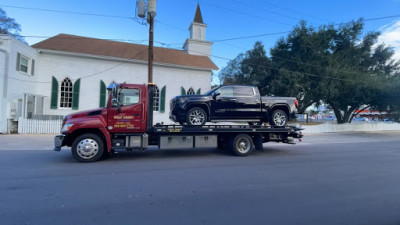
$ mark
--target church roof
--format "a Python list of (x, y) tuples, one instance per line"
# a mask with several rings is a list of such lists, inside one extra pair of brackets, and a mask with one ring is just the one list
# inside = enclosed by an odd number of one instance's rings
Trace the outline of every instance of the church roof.
[[(108, 40), (91, 38), (65, 34), (60, 34), (33, 45), (31, 47), (42, 50), (49, 50), (73, 53), (77, 53), (101, 56), (106, 56), (147, 62), (148, 58), (148, 46)], [(201, 69), (216, 70), (219, 68), (211, 61), (211, 59), (206, 56), (192, 55), (182, 50), (178, 50), (159, 47), (154, 47), (154, 63), (175, 65), (187, 67), (192, 67)]]
[(203, 21), (201, 12), (200, 7), (198, 2), (197, 6), (196, 13), (195, 12), (194, 22), (203, 24)]

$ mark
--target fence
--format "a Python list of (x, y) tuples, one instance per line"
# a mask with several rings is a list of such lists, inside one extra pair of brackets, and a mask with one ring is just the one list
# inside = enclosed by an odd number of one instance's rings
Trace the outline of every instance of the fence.
[(42, 120), (28, 119), (20, 117), (18, 121), (18, 133), (21, 134), (52, 134), (59, 133), (61, 129), (62, 121), (63, 120)]
[(342, 124), (326, 123), (317, 125), (309, 126), (306, 125), (302, 127), (305, 128), (303, 132), (307, 134), (314, 133), (337, 132), (362, 131), (360, 132), (371, 132), (394, 131), (400, 131), (400, 124), (398, 123), (382, 122), (364, 122), (362, 123)]

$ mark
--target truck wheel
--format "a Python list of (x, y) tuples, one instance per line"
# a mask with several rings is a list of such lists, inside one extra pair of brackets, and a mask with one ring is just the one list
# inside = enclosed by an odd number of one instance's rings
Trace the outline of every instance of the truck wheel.
[(240, 156), (246, 156), (250, 154), (254, 149), (254, 146), (252, 138), (249, 135), (245, 134), (239, 134), (237, 135), (231, 139), (230, 146), (231, 149), (235, 155)]
[(186, 115), (186, 123), (189, 125), (201, 125), (201, 126), (205, 124), (207, 120), (207, 116), (206, 112), (202, 109), (198, 107), (194, 107), (194, 108), (189, 109)]
[(272, 126), (276, 126), (281, 127), (287, 126), (286, 125), (288, 121), (288, 116), (284, 111), (277, 109), (272, 112), (270, 122)]
[(71, 151), (73, 156), (77, 161), (84, 162), (93, 162), (97, 161), (103, 156), (104, 148), (104, 144), (102, 140), (98, 135), (88, 133), (90, 134), (84, 134), (75, 139), (73, 143), (72, 144)]

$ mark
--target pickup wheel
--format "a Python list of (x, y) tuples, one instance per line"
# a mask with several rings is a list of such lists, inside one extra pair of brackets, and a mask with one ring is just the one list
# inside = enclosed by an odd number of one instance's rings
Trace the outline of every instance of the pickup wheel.
[(272, 112), (270, 119), (270, 123), (272, 126), (285, 127), (288, 121), (288, 116), (284, 111), (277, 109)]
[(189, 125), (201, 125), (201, 126), (205, 124), (207, 120), (207, 116), (206, 112), (202, 109), (198, 107), (194, 107), (194, 108), (189, 109), (186, 114), (186, 123)]
[(99, 160), (103, 156), (104, 150), (104, 144), (102, 140), (98, 135), (88, 133), (90, 134), (84, 134), (75, 139), (73, 143), (72, 142), (71, 151), (73, 156), (77, 161), (84, 162), (94, 162)]
[(230, 148), (236, 156), (246, 156), (250, 154), (254, 149), (254, 146), (252, 138), (249, 135), (245, 134), (239, 134), (237, 135), (231, 139), (230, 144)]

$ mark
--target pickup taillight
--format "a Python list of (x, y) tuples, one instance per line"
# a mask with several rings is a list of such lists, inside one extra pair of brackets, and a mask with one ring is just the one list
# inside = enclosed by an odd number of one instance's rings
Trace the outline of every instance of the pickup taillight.
[(296, 98), (294, 102), (296, 108), (298, 108), (298, 100)]

